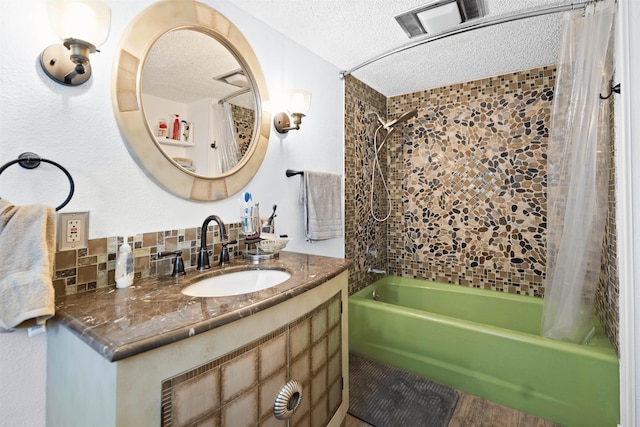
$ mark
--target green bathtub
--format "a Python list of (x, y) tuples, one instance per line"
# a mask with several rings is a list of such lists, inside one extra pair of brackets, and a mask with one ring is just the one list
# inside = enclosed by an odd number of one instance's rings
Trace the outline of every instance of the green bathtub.
[(440, 283), (388, 276), (349, 297), (349, 342), (350, 350), (503, 405), (567, 426), (586, 427), (615, 427), (619, 421), (619, 369), (617, 356), (599, 325), (588, 346), (552, 340), (539, 336), (543, 299)]

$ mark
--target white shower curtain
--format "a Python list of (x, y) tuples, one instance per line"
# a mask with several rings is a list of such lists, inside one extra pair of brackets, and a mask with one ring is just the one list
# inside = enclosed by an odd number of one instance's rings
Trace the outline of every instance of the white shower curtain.
[(216, 141), (217, 157), (221, 174), (225, 172), (237, 165), (240, 159), (240, 150), (237, 141), (230, 103), (225, 103), (221, 104), (217, 103), (213, 104), (213, 120), (214, 140)]
[(557, 69), (557, 76), (548, 150), (548, 208), (547, 274), (541, 335), (558, 340), (587, 343), (593, 330), (594, 298), (600, 275), (602, 247), (607, 208), (607, 189), (609, 173), (609, 101), (599, 99), (599, 95), (609, 93), (611, 55), (609, 50), (615, 8), (613, 0), (588, 5), (585, 11), (579, 10), (567, 12), (563, 16), (561, 45)]

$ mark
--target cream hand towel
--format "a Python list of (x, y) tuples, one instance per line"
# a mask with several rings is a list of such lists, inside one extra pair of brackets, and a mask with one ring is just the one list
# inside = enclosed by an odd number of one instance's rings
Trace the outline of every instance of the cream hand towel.
[(55, 241), (55, 209), (43, 206), (15, 206), (5, 200), (0, 199), (0, 328), (8, 329), (13, 328), (30, 319), (35, 319), (38, 324), (42, 324), (55, 314), (54, 291), (52, 282)]
[(342, 194), (341, 177), (339, 174), (323, 172), (304, 171), (303, 176), (303, 187), (302, 196), (304, 200), (305, 226), (305, 236), (308, 241), (316, 241), (342, 237), (343, 231), (342, 204), (341, 206)]

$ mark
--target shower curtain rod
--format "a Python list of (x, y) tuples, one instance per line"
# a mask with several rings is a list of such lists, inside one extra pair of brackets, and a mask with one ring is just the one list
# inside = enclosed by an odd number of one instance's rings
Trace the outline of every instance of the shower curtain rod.
[(252, 90), (249, 88), (245, 88), (232, 93), (229, 95), (223, 98), (218, 101), (219, 104), (224, 104), (222, 103), (226, 102), (231, 99), (249, 92)]
[(588, 0), (588, 1), (572, 3), (568, 4), (545, 8), (538, 10), (525, 12), (489, 19), (471, 21), (453, 29), (431, 36), (424, 37), (418, 40), (406, 44), (394, 49), (388, 51), (355, 66), (348, 70), (344, 70), (339, 73), (341, 79), (366, 66), (372, 63), (387, 57), (427, 43), (470, 31), (495, 25), (539, 16), (567, 11), (582, 8), (594, 2), (594, 0)]

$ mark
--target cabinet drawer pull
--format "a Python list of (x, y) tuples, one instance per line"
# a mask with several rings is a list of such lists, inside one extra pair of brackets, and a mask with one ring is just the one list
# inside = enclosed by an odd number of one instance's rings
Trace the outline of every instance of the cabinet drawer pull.
[(302, 398), (302, 386), (296, 380), (290, 380), (282, 387), (277, 396), (274, 405), (274, 415), (277, 419), (282, 420), (288, 419), (292, 416), (299, 406)]

